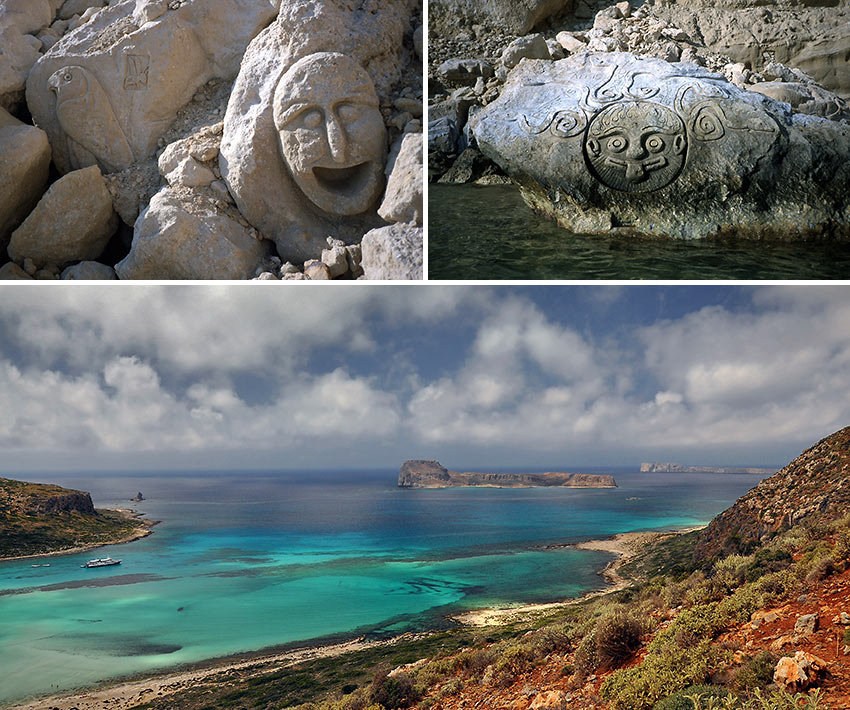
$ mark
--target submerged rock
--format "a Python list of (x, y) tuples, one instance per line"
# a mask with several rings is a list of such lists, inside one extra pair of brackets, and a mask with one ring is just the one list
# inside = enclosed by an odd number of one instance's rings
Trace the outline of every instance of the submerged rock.
[(587, 52), (557, 62), (525, 61), (512, 71), (500, 99), (474, 114), (469, 122), (482, 152), (501, 166), (520, 186), (526, 201), (571, 231), (583, 233), (627, 232), (646, 235), (696, 238), (732, 234), (753, 237), (803, 238), (819, 236), (850, 237), (850, 208), (845, 201), (850, 179), (850, 127), (844, 123), (793, 113), (789, 105), (733, 85), (723, 77), (695, 65), (674, 64), (624, 53), (599, 54)]

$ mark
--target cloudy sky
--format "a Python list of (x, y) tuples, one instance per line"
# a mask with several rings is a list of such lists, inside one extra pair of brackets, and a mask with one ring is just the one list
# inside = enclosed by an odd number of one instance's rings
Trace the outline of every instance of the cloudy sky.
[(610, 287), (363, 286), (272, 288), (249, 286), (53, 286), (0, 286), (0, 468), (5, 472), (81, 468), (137, 470), (155, 468), (396, 468), (405, 458), (436, 458), (453, 469), (577, 470), (583, 466), (635, 465), (644, 460), (670, 460), (693, 464), (783, 464), (818, 439), (850, 423), (850, 287)]

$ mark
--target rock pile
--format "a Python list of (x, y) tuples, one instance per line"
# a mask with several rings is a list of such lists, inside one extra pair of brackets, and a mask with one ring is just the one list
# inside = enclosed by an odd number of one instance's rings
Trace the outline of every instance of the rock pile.
[(0, 262), (0, 276), (15, 278), (232, 279), (351, 278), (422, 278), (422, 154), (421, 4), (413, 0), (331, 0), (0, 0), (0, 166)]

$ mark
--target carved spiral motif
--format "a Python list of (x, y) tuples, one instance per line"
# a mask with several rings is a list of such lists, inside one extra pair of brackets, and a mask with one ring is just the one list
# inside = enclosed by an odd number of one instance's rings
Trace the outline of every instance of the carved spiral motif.
[(725, 130), (719, 109), (713, 105), (705, 105), (698, 109), (691, 123), (691, 127), (695, 137), (699, 140), (706, 141), (711, 141), (721, 139), (725, 134)]
[(553, 135), (563, 138), (566, 138), (575, 136), (583, 132), (587, 124), (587, 117), (583, 112), (575, 111), (560, 111), (555, 114), (550, 130)]

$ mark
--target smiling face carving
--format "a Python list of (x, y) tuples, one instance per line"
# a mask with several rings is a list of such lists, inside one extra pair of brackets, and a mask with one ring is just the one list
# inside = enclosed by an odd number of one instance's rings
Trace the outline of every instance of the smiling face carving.
[(386, 131), (373, 84), (365, 69), (343, 54), (322, 52), (310, 55), (296, 62), (283, 76), (277, 86), (274, 99), (274, 120), (279, 136), (281, 151), (295, 183), (314, 204), (326, 212), (337, 215), (354, 215), (364, 212), (374, 205), (383, 190), (386, 153)]
[(643, 101), (620, 102), (607, 107), (598, 113), (590, 123), (585, 140), (585, 155), (590, 172), (601, 182), (609, 187), (626, 192), (649, 192), (667, 186), (678, 176), (684, 165), (687, 147), (687, 137), (684, 123), (674, 112), (662, 105)]

